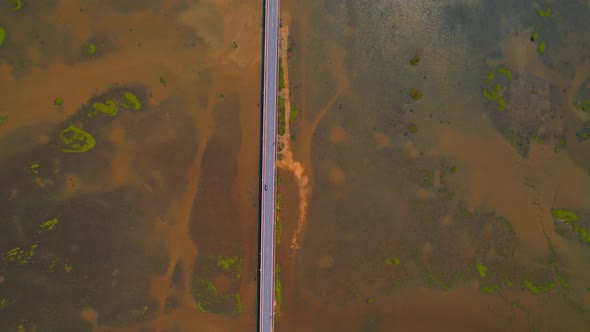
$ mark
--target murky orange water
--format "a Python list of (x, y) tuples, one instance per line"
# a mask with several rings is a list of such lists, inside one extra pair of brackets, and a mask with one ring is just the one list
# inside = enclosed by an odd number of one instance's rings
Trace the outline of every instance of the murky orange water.
[(0, 252), (0, 326), (7, 331), (220, 331), (252, 330), (256, 327), (259, 123), (262, 6), (258, 1), (116, 1), (60, 0), (44, 1), (3, 1), (0, 10), (0, 24), (6, 35), (0, 47), (1, 115), (5, 120), (0, 128), (2, 182)]
[[(291, 180), (282, 180), (278, 189), (285, 194), (281, 209), (283, 239), (279, 252), (282, 284), (278, 331), (585, 331), (590, 329), (590, 240), (585, 235), (590, 228), (590, 146), (583, 129), (590, 116), (581, 106), (590, 98), (589, 54), (590, 28), (580, 23), (590, 12), (588, 4), (582, 1), (561, 2), (459, 1), (282, 1), (283, 23), (289, 27), (288, 73), (290, 103), (301, 111), (291, 128), (293, 159), (299, 161), (309, 179), (310, 196), (303, 233), (296, 235), (300, 188)], [(285, 240), (299, 238), (297, 256), (290, 255)], [(562, 219), (567, 211), (575, 213), (576, 221)], [(280, 172), (281, 178), (294, 177), (288, 172)]]

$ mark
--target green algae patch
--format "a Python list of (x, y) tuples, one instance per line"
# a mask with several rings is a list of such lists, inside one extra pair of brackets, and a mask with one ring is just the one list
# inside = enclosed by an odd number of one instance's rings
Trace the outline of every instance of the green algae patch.
[(486, 71), (485, 75), (484, 76), (484, 82), (488, 83), (492, 81), (495, 77), (495, 73), (490, 71)]
[(409, 126), (408, 124), (408, 130), (412, 133), (416, 133), (418, 131), (418, 127), (414, 124), (410, 124)]
[(586, 141), (590, 139), (590, 120), (588, 120), (584, 122), (581, 127), (576, 133), (576, 135), (578, 139), (578, 141)]
[(552, 216), (556, 219), (559, 220), (569, 223), (577, 222), (578, 218), (578, 217), (576, 213), (570, 210), (564, 209), (551, 209)]
[(540, 41), (538, 45), (537, 44), (537, 49), (538, 53), (542, 54), (545, 53), (546, 48), (546, 44), (545, 41)]
[(97, 50), (96, 45), (92, 43), (85, 43), (84, 45), (84, 49), (86, 54), (91, 55), (95, 54)]
[(165, 88), (167, 85), (167, 81), (164, 77), (160, 77), (159, 82), (160, 80), (160, 82)]
[(105, 103), (99, 102), (94, 102), (88, 112), (88, 116), (89, 118), (93, 118), (95, 116), (100, 113), (104, 114), (108, 116), (114, 116), (118, 113), (118, 109), (114, 101), (109, 99), (104, 102)]
[(33, 244), (28, 248), (24, 248), (16, 247), (1, 255), (3, 260), (7, 262), (21, 264), (25, 264), (29, 262), (31, 258), (35, 255), (35, 250), (38, 246), (37, 244)]
[(548, 8), (544, 10), (542, 9), (538, 9), (537, 11), (539, 16), (543, 17), (547, 17), (551, 16), (552, 12), (550, 8)]
[(538, 39), (538, 32), (535, 32), (531, 35), (530, 40), (532, 42), (536, 42)]
[(86, 152), (90, 150), (95, 147), (96, 141), (94, 137), (89, 133), (83, 130), (78, 128), (75, 125), (71, 124), (68, 127), (61, 131), (59, 136), (62, 141), (67, 147), (61, 149), (62, 152), (71, 153), (81, 153)]
[(508, 80), (512, 80), (513, 77), (512, 72), (510, 69), (503, 67), (502, 67), (498, 69), (498, 72), (504, 75), (505, 75)]
[(141, 110), (142, 106), (136, 95), (131, 92), (125, 92), (123, 95), (124, 100), (120, 103), (121, 106), (127, 109), (134, 110), (136, 111)]
[(393, 257), (395, 258), (390, 258), (385, 260), (385, 264), (392, 266), (399, 266), (400, 264), (401, 263), (399, 258), (397, 257)]
[(39, 170), (38, 170), (40, 166), (39, 163), (35, 162), (33, 162), (29, 168), (32, 173), (34, 174), (38, 174), (39, 172)]
[(417, 89), (412, 88), (410, 91), (410, 97), (415, 101), (419, 100), (419, 99), (423, 98), (423, 95), (421, 91)]
[(409, 64), (412, 66), (417, 66), (419, 63), (421, 59), (418, 55), (417, 55), (413, 57), (409, 60)]
[(532, 281), (528, 279), (524, 281), (524, 286), (532, 293), (537, 295), (540, 294), (545, 293), (552, 289), (556, 286), (555, 283), (550, 283), (546, 285), (542, 286), (541, 285), (537, 285)]
[(8, 118), (7, 116), (0, 116), (0, 126), (4, 125), (7, 122)]
[(5, 39), (6, 33), (4, 29), (5, 28), (0, 27), (0, 45), (1, 47)]
[(12, 10), (17, 11), (21, 9), (22, 9), (22, 1), (20, 0), (8, 0), (8, 5)]
[(56, 98), (55, 98), (53, 103), (54, 103), (55, 106), (60, 106), (64, 103), (63, 102), (62, 98), (58, 98), (60, 97)]
[(480, 278), (485, 278), (487, 274), (487, 269), (483, 264), (479, 263), (478, 262), (475, 266), (475, 267), (479, 274)]
[(53, 218), (53, 219), (47, 221), (43, 223), (39, 226), (38, 233), (41, 233), (50, 231), (54, 229), (54, 228), (58, 223), (59, 222), (57, 218)]
[(449, 169), (449, 173), (452, 174), (456, 174), (458, 170), (457, 166), (453, 166)]
[(220, 256), (219, 255), (218, 260), (217, 267), (221, 268), (223, 271), (227, 271), (230, 268), (235, 265), (236, 261), (237, 263), (239, 259), (237, 256), (227, 257), (229, 258), (223, 258)]

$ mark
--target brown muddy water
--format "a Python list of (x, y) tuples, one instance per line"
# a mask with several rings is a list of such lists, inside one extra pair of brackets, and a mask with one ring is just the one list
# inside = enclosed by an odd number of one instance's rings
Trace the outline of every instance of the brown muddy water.
[[(289, 28), (289, 37), (281, 41), (288, 50), (288, 84), (291, 110), (295, 104), (299, 113), (290, 126), (290, 147), (308, 182), (304, 197), (292, 169), (285, 166), (279, 174), (281, 237), (278, 261), (280, 267), (278, 331), (590, 331), (590, 64), (590, 3), (586, 1), (381, 0), (375, 1), (340, 0), (302, 1), (286, 0), (282, 2), (283, 26)], [(308, 201), (305, 213), (299, 210), (301, 196)], [(303, 222), (302, 233), (295, 234)]]
[(0, 331), (229, 331), (256, 330), (258, 209), (259, 113), (262, 25), (262, 4), (258, 1), (220, 0), (148, 0), (144, 1), (52, 0), (1, 0), (0, 5), (0, 146)]

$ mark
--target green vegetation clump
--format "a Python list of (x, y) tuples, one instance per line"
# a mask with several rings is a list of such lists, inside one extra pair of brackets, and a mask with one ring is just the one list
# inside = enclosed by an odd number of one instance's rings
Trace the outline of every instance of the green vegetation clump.
[(0, 126), (6, 123), (8, 118), (7, 116), (0, 116)]
[(547, 17), (551, 16), (552, 12), (550, 8), (545, 9), (547, 10), (539, 9), (537, 11), (539, 16), (543, 17)]
[(479, 263), (478, 262), (475, 266), (475, 267), (479, 274), (480, 278), (485, 278), (487, 274), (487, 269), (483, 264)]
[(6, 33), (4, 29), (5, 28), (0, 27), (0, 46), (2, 45), (5, 39)]
[(120, 105), (127, 109), (134, 110), (136, 111), (141, 110), (142, 106), (136, 95), (131, 92), (125, 92), (123, 95), (124, 100), (120, 103)]
[(585, 242), (590, 244), (590, 236), (585, 228), (581, 227), (576, 227), (575, 230), (575, 232), (579, 235), (580, 239), (584, 241)]
[(286, 85), (285, 86), (284, 70), (282, 64), (281, 58), (280, 57), (278, 62), (279, 80), (279, 84), (278, 88), (280, 92), (282, 90), (284, 89)]
[(574, 103), (573, 104), (576, 109), (585, 112), (590, 112), (590, 100), (589, 100), (585, 102), (574, 101)]
[(507, 68), (503, 67), (502, 67), (498, 69), (498, 72), (505, 75), (508, 80), (512, 80), (513, 76), (511, 70)]
[(566, 138), (561, 138), (563, 139), (560, 139), (554, 149), (554, 151), (556, 154), (567, 147), (567, 143), (565, 139)]
[(496, 110), (501, 112), (505, 110), (506, 110), (506, 103), (505, 99), (502, 95), (502, 87), (500, 84), (496, 84), (493, 88), (484, 89), (483, 92), (484, 95), (488, 100), (496, 102)]
[(385, 260), (385, 264), (392, 266), (396, 266), (400, 265), (400, 259), (397, 257), (393, 257), (395, 258), (390, 258)]
[(47, 232), (53, 230), (56, 225), (58, 224), (58, 220), (57, 218), (53, 218), (53, 219), (47, 221), (43, 223), (39, 226), (38, 233)]
[(422, 180), (422, 184), (427, 187), (429, 187), (433, 186), (434, 182), (434, 172), (430, 170), (428, 170)]
[(532, 42), (536, 42), (538, 39), (538, 32), (535, 32), (531, 35), (530, 40)]
[(410, 59), (409, 62), (411, 66), (417, 66), (419, 63), (421, 59), (418, 55), (416, 55)]
[(54, 99), (54, 105), (59, 106), (60, 106), (64, 103), (63, 102), (62, 98), (58, 98), (60, 97)]
[(458, 169), (457, 166), (452, 166), (449, 171), (449, 173), (453, 174), (457, 173)]
[(225, 258), (221, 258), (223, 257), (219, 256), (218, 259), (217, 267), (221, 268), (224, 271), (226, 271), (236, 263), (236, 262), (240, 259), (236, 256)]
[(558, 220), (564, 221), (570, 223), (576, 222), (578, 219), (578, 217), (576, 213), (570, 210), (564, 209), (551, 209), (551, 212), (554, 218)]
[(232, 44), (232, 48), (237, 49), (238, 47), (238, 45), (235, 40), (234, 42), (233, 40)]
[(548, 284), (544, 286), (536, 285), (532, 280), (528, 279), (524, 281), (524, 285), (531, 293), (535, 294), (539, 294), (547, 292), (556, 286), (554, 282)]
[(92, 43), (87, 43), (83, 46), (85, 46), (85, 50), (86, 54), (91, 55), (95, 54), (97, 49), (96, 50), (96, 45)]
[(299, 114), (299, 109), (293, 104), (291, 104), (291, 108), (289, 116), (289, 122), (292, 126), (293, 125)]
[(210, 281), (200, 278), (196, 278), (193, 289), (193, 294), (197, 302), (199, 310), (202, 312), (213, 313), (221, 313), (227, 316), (236, 316), (240, 314), (242, 310), (241, 298), (239, 293), (222, 295), (218, 293), (216, 288)]
[(38, 174), (39, 171), (38, 170), (40, 166), (39, 163), (35, 162), (33, 162), (30, 167), (30, 171), (34, 174)]
[(285, 133), (286, 122), (285, 107), (285, 100), (282, 96), (278, 96), (278, 126), (277, 130), (279, 135), (284, 135)]
[(78, 128), (75, 125), (71, 124), (68, 127), (61, 131), (59, 136), (62, 141), (67, 147), (61, 149), (62, 152), (71, 153), (81, 153), (86, 152), (92, 149), (96, 145), (96, 141), (94, 137), (89, 133), (83, 130)]
[(277, 192), (276, 205), (276, 238), (277, 244), (278, 246), (281, 242), (282, 236), (282, 217), (281, 212), (282, 210), (283, 196), (282, 192)]
[(546, 45), (545, 41), (540, 41), (537, 46), (537, 51), (541, 54), (545, 53)]
[(28, 249), (24, 248), (16, 247), (1, 255), (2, 259), (6, 262), (8, 262), (20, 264), (24, 264), (28, 263), (35, 253), (35, 249), (39, 246), (36, 244), (32, 244)]
[(280, 313), (281, 309), (282, 301), (282, 284), (279, 273), (278, 274), (279, 269), (276, 274), (275, 279), (275, 291), (276, 311), (278, 313)]
[(114, 101), (109, 99), (104, 102), (94, 102), (88, 112), (88, 116), (89, 118), (93, 118), (95, 116), (100, 113), (104, 114), (108, 116), (114, 116), (118, 113), (118, 109)]
[(487, 83), (491, 82), (495, 77), (495, 76), (494, 72), (488, 71), (487, 70), (484, 76), (484, 82)]
[(510, 278), (506, 272), (504, 276), (505, 283), (507, 287), (511, 287), (513, 286), (513, 282)]
[(422, 92), (420, 90), (412, 88), (410, 91), (410, 96), (414, 101), (421, 99), (423, 96)]
[(11, 9), (15, 11), (20, 10), (22, 7), (22, 1), (20, 0), (8, 0), (8, 4)]
[(84, 53), (89, 54), (87, 55), (92, 55), (96, 53), (96, 45), (95, 45), (92, 43), (85, 43), (83, 46)]
[(410, 124), (408, 127), (408, 131), (409, 129), (411, 133), (416, 133), (418, 131), (418, 127), (414, 124)]
[(579, 131), (576, 132), (576, 135), (579, 141), (586, 141), (590, 139), (590, 120), (586, 120), (582, 125)]
[(160, 76), (160, 80), (159, 78), (161, 84), (165, 87), (167, 86), (167, 80), (165, 78), (161, 77)]

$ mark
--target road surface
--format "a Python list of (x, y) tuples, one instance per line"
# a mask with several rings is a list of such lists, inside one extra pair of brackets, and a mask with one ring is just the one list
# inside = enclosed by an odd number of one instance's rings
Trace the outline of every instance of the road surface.
[(276, 140), (278, 79), (278, 56), (279, 0), (265, 0), (264, 46), (263, 81), (262, 137), (261, 158), (262, 167), (261, 172), (261, 207), (260, 246), (261, 250), (259, 283), (259, 319), (258, 326), (260, 332), (272, 332), (274, 328), (274, 310), (275, 234), (276, 152), (275, 144)]

